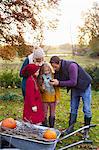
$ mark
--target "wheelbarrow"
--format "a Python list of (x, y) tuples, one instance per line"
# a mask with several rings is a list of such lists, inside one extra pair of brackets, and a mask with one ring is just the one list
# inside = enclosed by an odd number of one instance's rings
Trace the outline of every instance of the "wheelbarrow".
[[(35, 135), (37, 134), (34, 134), (34, 133), (38, 133), (37, 136), (33, 136), (35, 137), (33, 138), (29, 137), (21, 135), (22, 134), (18, 135), (14, 133), (12, 134), (8, 132), (9, 133), (3, 132), (0, 131), (0, 148), (15, 148), (21, 150), (55, 150), (56, 148), (57, 143), (63, 140), (68, 138), (76, 133), (86, 129), (88, 129), (92, 127), (95, 127), (95, 125), (88, 125), (81, 128), (69, 134), (62, 137), (61, 138), (61, 133), (58, 129), (50, 128), (52, 130), (54, 130), (55, 131), (57, 135), (57, 139), (53, 139), (49, 140), (43, 138), (43, 134), (46, 129), (49, 129), (49, 128), (48, 127), (40, 126), (28, 123), (24, 123), (26, 128), (26, 129), (30, 129), (34, 132), (32, 133)], [(67, 145), (66, 146), (59, 149), (57, 150), (62, 150), (67, 149), (74, 146), (85, 143), (88, 144), (92, 144), (92, 141), (91, 140), (83, 139), (83, 140)], [(21, 129), (23, 124), (23, 123), (18, 121), (17, 122), (17, 130), (20, 131), (20, 127)], [(22, 128), (22, 133), (24, 131)]]

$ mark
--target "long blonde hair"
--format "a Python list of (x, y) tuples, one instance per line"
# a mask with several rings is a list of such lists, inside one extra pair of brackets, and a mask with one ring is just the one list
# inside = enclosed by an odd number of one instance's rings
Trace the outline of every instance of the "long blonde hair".
[(50, 69), (51, 77), (53, 75), (53, 71), (50, 64), (46, 62), (40, 67), (40, 69), (38, 79), (39, 86), (40, 85), (42, 85), (43, 81), (42, 75), (46, 73), (44, 73), (44, 68), (47, 67)]

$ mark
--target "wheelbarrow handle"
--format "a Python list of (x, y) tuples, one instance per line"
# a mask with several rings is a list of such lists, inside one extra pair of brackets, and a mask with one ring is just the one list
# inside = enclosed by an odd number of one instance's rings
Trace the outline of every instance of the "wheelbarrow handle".
[[(83, 126), (83, 127), (75, 131), (64, 136), (58, 139), (58, 142), (64, 139), (66, 139), (71, 136), (74, 135), (74, 134), (79, 132), (85, 129), (88, 129), (92, 127), (93, 127), (97, 126), (93, 124), (91, 125)], [(66, 130), (65, 129), (65, 131), (66, 131)]]
[(65, 146), (57, 150), (64, 150), (78, 145), (81, 144), (85, 143), (86, 144), (92, 144), (92, 141), (90, 140), (80, 140), (82, 141), (75, 142), (71, 144)]
[(89, 125), (89, 129), (91, 127), (96, 127), (96, 124), (93, 124)]
[(91, 140), (84, 140), (84, 143), (87, 144), (92, 144), (94, 142)]

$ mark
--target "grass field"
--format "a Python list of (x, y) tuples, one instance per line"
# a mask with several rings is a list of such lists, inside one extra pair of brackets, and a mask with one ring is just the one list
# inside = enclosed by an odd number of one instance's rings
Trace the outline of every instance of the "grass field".
[[(60, 56), (61, 59), (72, 60), (76, 61), (78, 63), (82, 66), (85, 67), (85, 66), (94, 65), (96, 64), (99, 65), (99, 59), (97, 58), (98, 59), (93, 59), (86, 56), (76, 56), (69, 55), (65, 56)], [(21, 66), (24, 59), (25, 58), (22, 59), (16, 58), (11, 61), (7, 61), (0, 59), (0, 70), (1, 72), (3, 68), (3, 71), (6, 67), (11, 69), (11, 68), (15, 70), (19, 70)], [(49, 57), (45, 57), (45, 60), (49, 62), (51, 56), (47, 56)], [(52, 54), (52, 56), (54, 55), (58, 55), (56, 54)]]
[[(11, 101), (4, 100), (0, 100), (0, 120), (1, 120), (7, 117), (12, 117), (19, 120), (22, 119), (23, 107), (23, 103), (21, 93), (21, 89), (16, 89), (2, 90), (1, 88), (0, 93), (1, 95), (6, 92), (12, 92), (17, 94), (20, 95), (21, 99), (17, 100), (9, 100)], [(91, 129), (90, 132), (90, 139), (94, 140), (93, 141), (93, 145), (88, 145), (82, 144), (84, 145), (77, 146), (73, 148), (70, 148), (70, 150), (82, 150), (87, 149), (85, 150), (93, 149), (97, 149), (98, 146), (99, 148), (99, 92), (92, 91), (92, 111), (93, 115), (92, 120), (92, 124), (96, 124), (97, 125), (96, 127)], [(57, 105), (56, 116), (55, 128), (60, 129), (58, 130), (63, 130), (67, 128), (68, 126), (69, 115), (70, 107), (70, 98), (69, 94), (67, 94), (65, 89), (61, 89), (61, 99), (59, 104)], [(78, 134), (71, 137), (72, 138), (67, 139), (62, 142), (58, 144), (57, 145), (57, 150), (60, 147), (65, 146), (66, 143), (72, 143), (78, 140), (80, 140), (82, 139), (82, 135), (80, 134)], [(83, 127), (83, 116), (82, 107), (82, 103), (81, 101), (80, 105), (77, 122), (75, 125), (75, 130), (79, 129), (82, 125)]]
[[(12, 117), (19, 120), (20, 119), (22, 119), (23, 107), (23, 102), (22, 98), (21, 89), (1, 89), (0, 87), (0, 95), (1, 95), (8, 92), (14, 93), (20, 96), (20, 99), (13, 100), (7, 101), (6, 99), (2, 101), (1, 99), (0, 101), (0, 120), (1, 120), (7, 117)], [(95, 150), (99, 150), (96, 148), (99, 148), (99, 91), (92, 91), (92, 113), (93, 115), (92, 120), (92, 124), (96, 124), (97, 126), (94, 128), (90, 130), (90, 139), (94, 140), (93, 141), (93, 145), (81, 145), (74, 148), (70, 148), (73, 150), (88, 150), (90, 149)], [(68, 126), (69, 115), (70, 107), (70, 95), (66, 93), (66, 91), (65, 89), (61, 89), (61, 98), (60, 102), (57, 106), (56, 115), (56, 119), (55, 128), (60, 129), (58, 130), (66, 129)], [(60, 57), (66, 59), (70, 60), (74, 60), (84, 67), (86, 66), (98, 64), (99, 66), (99, 60), (97, 59), (91, 59), (87, 57), (80, 56), (71, 57), (73, 56), (62, 56)], [(0, 58), (0, 72), (6, 68), (6, 67), (9, 69), (13, 69), (17, 71), (19, 71), (20, 67), (21, 67), (22, 61), (16, 58), (11, 62), (12, 61), (2, 61)], [(77, 122), (75, 126), (75, 129), (79, 129), (82, 125), (83, 127), (83, 116), (82, 107), (82, 103), (81, 101), (80, 105)], [(82, 135), (80, 134), (71, 137), (70, 139), (65, 140), (57, 145), (57, 149), (60, 147), (65, 145), (66, 144), (71, 142), (72, 143), (76, 141), (76, 140), (80, 140), (82, 137)], [(46, 60), (49, 61), (50, 57), (46, 57)]]

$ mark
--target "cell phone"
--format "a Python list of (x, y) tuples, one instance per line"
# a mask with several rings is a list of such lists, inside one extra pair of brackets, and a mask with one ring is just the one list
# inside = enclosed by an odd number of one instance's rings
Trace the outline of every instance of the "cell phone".
[(50, 82), (55, 82), (52, 80), (50, 80)]

